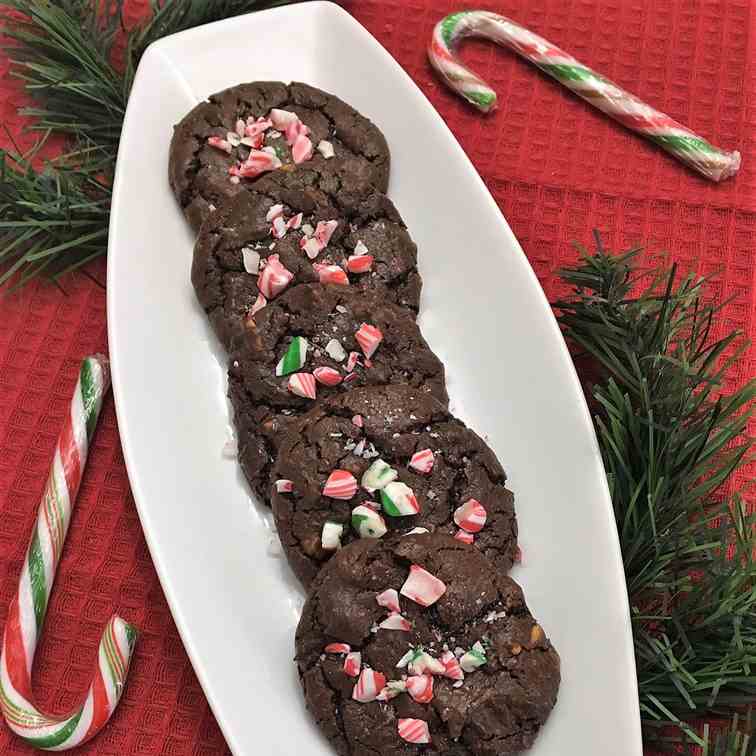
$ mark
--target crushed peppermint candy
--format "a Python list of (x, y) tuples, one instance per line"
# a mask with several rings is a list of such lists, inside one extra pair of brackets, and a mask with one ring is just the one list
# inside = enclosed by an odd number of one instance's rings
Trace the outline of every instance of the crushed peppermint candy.
[(293, 481), (286, 479), (279, 479), (275, 481), (274, 485), (278, 493), (289, 493), (293, 491)]
[(386, 685), (376, 699), (379, 701), (386, 702), (400, 695), (406, 691), (406, 684), (404, 680), (389, 680)]
[(272, 222), (275, 218), (283, 216), (283, 204), (275, 204), (271, 206), (266, 215), (266, 222)]
[(378, 605), (389, 609), (390, 612), (399, 613), (401, 612), (398, 592), (394, 589), (387, 589), (376, 595), (376, 601)]
[(278, 216), (273, 219), (271, 230), (271, 234), (274, 238), (279, 239), (283, 238), (286, 235), (288, 228), (283, 216)]
[(292, 158), (295, 164), (300, 164), (310, 159), (313, 153), (313, 146), (311, 140), (306, 136), (302, 134), (299, 134), (296, 139), (292, 148)]
[(330, 473), (322, 491), (322, 495), (333, 499), (346, 500), (352, 499), (357, 490), (357, 484), (356, 480), (352, 474), (346, 470), (336, 469)]
[(454, 511), (454, 522), (462, 529), (470, 533), (477, 533), (485, 526), (487, 515), (486, 511), (482, 504), (472, 497)]
[(361, 439), (358, 444), (356, 444), (354, 448), (354, 452), (353, 452), (355, 456), (361, 456), (365, 448), (365, 439)]
[(412, 489), (404, 483), (397, 481), (393, 481), (384, 486), (380, 491), (381, 502), (384, 510), (388, 515), (396, 517), (411, 516), (419, 513), (421, 509)]
[(303, 215), (302, 211), (287, 220), (286, 223), (287, 229), (299, 229), (302, 223)]
[(352, 255), (347, 258), (346, 267), (349, 272), (356, 274), (362, 274), (371, 270), (373, 265), (374, 260), (373, 256), (369, 255), (356, 256)]
[(306, 338), (299, 336), (292, 339), (284, 355), (277, 364), (275, 371), (276, 376), (284, 376), (299, 370), (305, 365), (308, 346), (308, 342)]
[(385, 522), (380, 514), (372, 508), (361, 504), (354, 508), (351, 515), (351, 523), (353, 528), (361, 538), (371, 538), (375, 539), (380, 538), (388, 531)]
[(259, 275), (258, 282), (258, 287), (262, 293), (268, 300), (274, 298), (284, 290), (295, 276), (280, 262), (278, 254), (273, 254), (267, 258), (265, 266)]
[(231, 144), (226, 140), (220, 137), (215, 136), (211, 136), (207, 138), (207, 142), (210, 146), (220, 150), (227, 153), (227, 154), (231, 154), (233, 148)]
[(446, 591), (446, 585), (439, 579), (423, 568), (418, 565), (414, 564), (410, 568), (410, 573), (400, 590), (400, 593), (421, 606), (427, 607), (437, 602), (443, 595)]
[(415, 527), (403, 535), (411, 535), (422, 534), (430, 532), (427, 528), (421, 527)]
[(434, 462), (434, 456), (431, 449), (424, 449), (414, 453), (409, 462), (409, 467), (422, 474), (427, 474), (431, 472)]
[(464, 680), (464, 673), (456, 656), (451, 651), (447, 650), (440, 656), (440, 661), (444, 666), (444, 676), (453, 680)]
[(484, 647), (479, 641), (476, 641), (470, 650), (463, 654), (459, 661), (462, 670), (467, 673), (471, 673), (487, 663), (487, 659)]
[(331, 643), (325, 646), (324, 651), (325, 653), (338, 654), (347, 654), (351, 652), (351, 646), (345, 643), (335, 642), (336, 643)]
[(254, 275), (258, 275), (260, 266), (260, 256), (258, 252), (251, 248), (246, 246), (241, 249), (244, 268), (247, 273)]
[(365, 668), (360, 674), (358, 681), (353, 690), (352, 698), (361, 703), (368, 703), (375, 700), (386, 684), (386, 679), (384, 675), (369, 668)]
[(334, 157), (335, 153), (334, 148), (331, 142), (324, 140), (322, 140), (318, 143), (317, 148), (318, 152), (326, 159)]
[(316, 399), (316, 382), (312, 373), (300, 372), (291, 375), (288, 382), (288, 388), (291, 393), (304, 398), (312, 399)]
[(360, 346), (366, 358), (370, 359), (377, 349), (383, 338), (383, 334), (379, 328), (367, 323), (362, 323), (355, 335), (356, 340)]
[(411, 632), (411, 625), (400, 613), (392, 612), (389, 616), (379, 624), (380, 629), (395, 630), (406, 632)]
[(428, 724), (426, 721), (413, 718), (399, 718), (397, 723), (398, 733), (401, 738), (405, 741), (412, 744), (429, 744), (431, 740)]
[(492, 623), (500, 619), (506, 618), (507, 612), (503, 610), (497, 612), (495, 610), (490, 612), (483, 618), (483, 622), (488, 623)]
[(349, 652), (347, 655), (344, 661), (343, 670), (346, 675), (352, 677), (357, 677), (360, 675), (361, 665), (361, 652)]
[(321, 538), (321, 545), (324, 550), (337, 550), (341, 548), (341, 538), (343, 534), (344, 528), (343, 524), (331, 521), (327, 521), (323, 524)]
[(474, 535), (463, 530), (459, 529), (454, 536), (455, 539), (464, 543), (469, 544), (473, 544), (475, 539)]
[(433, 676), (426, 674), (414, 675), (407, 678), (406, 683), (406, 690), (415, 702), (422, 704), (430, 702), (433, 698)]
[(361, 415), (358, 414), (353, 416), (351, 421), (353, 425), (359, 428), (363, 428), (363, 419)]
[(322, 264), (314, 263), (313, 268), (318, 275), (320, 284), (331, 284), (349, 286), (349, 281), (348, 277), (343, 269), (337, 265), (333, 264)]
[(324, 249), (328, 244), (333, 234), (338, 226), (338, 220), (329, 220), (327, 221), (319, 221), (315, 229), (314, 236), (322, 246)]
[(354, 256), (363, 256), (368, 254), (368, 248), (362, 240), (358, 240), (353, 250)]
[(387, 463), (381, 459), (376, 459), (368, 468), (363, 475), (361, 480), (361, 484), (364, 489), (370, 493), (383, 488), (390, 483), (396, 480), (398, 476), (398, 472)]
[(285, 131), (288, 126), (299, 121), (297, 114), (291, 111), (274, 108), (267, 114), (272, 126), (281, 131)]
[(330, 367), (318, 367), (313, 370), (313, 374), (316, 380), (320, 383), (327, 386), (335, 386), (342, 382), (342, 376), (338, 371)]
[(360, 356), (358, 352), (352, 351), (350, 353), (344, 369), (348, 372), (353, 372), (358, 363)]
[(316, 258), (322, 249), (322, 247), (314, 237), (304, 237), (300, 242), (300, 246), (307, 256), (311, 260)]
[(336, 339), (330, 339), (326, 345), (325, 348), (326, 353), (333, 359), (338, 362), (342, 361), (347, 357), (347, 353), (341, 343)]

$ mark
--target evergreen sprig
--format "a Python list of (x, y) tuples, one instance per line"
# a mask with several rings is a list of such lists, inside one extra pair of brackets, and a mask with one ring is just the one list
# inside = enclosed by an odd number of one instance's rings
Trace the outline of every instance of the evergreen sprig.
[(723, 483), (747, 461), (752, 441), (746, 434), (756, 395), (756, 381), (752, 380), (730, 394), (723, 393), (722, 380), (747, 347), (739, 332), (712, 339), (713, 326), (722, 306), (704, 303), (705, 280), (689, 274), (678, 280), (676, 266), (658, 272), (644, 285), (637, 269), (638, 248), (617, 256), (604, 251), (599, 238), (594, 255), (582, 250), (580, 263), (560, 274), (574, 288), (572, 296), (554, 304), (566, 339), (593, 359), (598, 377), (590, 390), (596, 409), (595, 421), (613, 502), (630, 598), (641, 703), (647, 742), (663, 737), (658, 724), (675, 723), (694, 743), (705, 743), (688, 723), (705, 715), (727, 715), (756, 700), (756, 563), (754, 559), (754, 517), (748, 513), (738, 493), (728, 498), (722, 492)]

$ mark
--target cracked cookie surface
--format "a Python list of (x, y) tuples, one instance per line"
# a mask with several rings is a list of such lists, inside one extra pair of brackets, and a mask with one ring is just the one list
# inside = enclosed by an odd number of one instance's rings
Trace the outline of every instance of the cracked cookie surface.
[[(305, 605), (296, 634), (296, 659), (307, 706), (322, 731), (340, 754), (396, 756), (417, 753), (489, 756), (518, 753), (531, 746), (555, 703), (560, 681), (559, 656), (526, 606), (521, 589), (511, 578), (503, 575), (475, 549), (441, 533), (358, 541), (340, 551), (319, 574)], [(409, 671), (395, 666), (411, 647), (421, 647), (435, 659), (447, 651), (471, 649), (477, 641), (485, 650), (485, 664), (465, 675), (461, 684), (444, 676), (433, 675), (433, 698), (427, 703), (417, 703), (406, 691), (386, 702), (360, 703), (351, 697), (357, 679), (344, 671), (344, 654), (324, 653), (328, 643), (345, 643), (361, 655), (361, 666), (384, 674), (387, 680), (401, 680)], [(427, 609), (400, 594), (400, 611), (411, 626), (410, 632), (377, 628), (389, 611), (377, 603), (376, 595), (388, 589), (400, 590), (413, 564), (421, 566), (445, 584), (445, 593)], [(398, 735), (398, 719), (416, 718), (428, 724), (430, 743), (421, 745), (407, 743)]]
[[(417, 249), (393, 204), (385, 195), (374, 194), (353, 203), (336, 204), (318, 191), (282, 189), (272, 179), (263, 181), (252, 194), (254, 201), (245, 196), (233, 199), (204, 224), (195, 245), (192, 269), (192, 282), (197, 296), (221, 342), (229, 348), (238, 335), (260, 292), (258, 287), (259, 275), (245, 268), (244, 255), (251, 253), (263, 263), (272, 255), (277, 255), (280, 262), (293, 276), (289, 286), (321, 280), (313, 263), (342, 266), (361, 241), (373, 261), (371, 269), (364, 273), (344, 272), (351, 288), (361, 291), (379, 289), (385, 299), (409, 308), (413, 319), (419, 306), (421, 280), (417, 268)], [(337, 225), (325, 248), (313, 259), (309, 259), (300, 246), (303, 237), (302, 226), (316, 228), (318, 222), (337, 221)], [(265, 218), (274, 205), (282, 205), (283, 217), (290, 218), (302, 212), (302, 224), (299, 229), (288, 230), (281, 239), (271, 237), (271, 222)]]
[[(389, 151), (384, 136), (373, 123), (335, 96), (303, 83), (253, 82), (235, 86), (212, 95), (189, 112), (174, 129), (169, 158), (169, 179), (171, 187), (187, 219), (195, 230), (217, 209), (234, 196), (246, 193), (260, 181), (275, 174), (278, 183), (291, 189), (313, 187), (331, 196), (362, 197), (373, 191), (385, 192), (388, 184), (389, 168)], [(235, 157), (209, 145), (208, 137), (225, 138), (228, 131), (233, 132), (237, 119), (266, 117), (272, 108), (295, 112), (308, 129), (314, 147), (322, 140), (332, 143), (335, 155), (327, 159), (316, 151), (310, 159), (297, 165), (292, 162), (290, 150), (283, 136), (266, 136), (265, 145), (274, 149), (283, 164), (282, 168), (252, 179), (243, 178), (238, 184), (230, 181), (229, 168), (236, 163)]]
[[(391, 516), (381, 511), (388, 532), (406, 532), (418, 526), (452, 535), (458, 530), (453, 518), (455, 510), (470, 498), (478, 500), (486, 509), (486, 524), (475, 536), (475, 544), (503, 573), (511, 569), (517, 544), (517, 527), (512, 493), (505, 487), (506, 475), (492, 450), (475, 433), (451, 415), (426, 386), (415, 387), (398, 385), (357, 388), (338, 397), (321, 402), (284, 431), (270, 479), (292, 480), (292, 492), (272, 492), (272, 506), (278, 533), (291, 568), (307, 588), (321, 567), (335, 552), (323, 549), (321, 538), (324, 524), (329, 521), (343, 524), (342, 545), (359, 538), (350, 524), (352, 511), (357, 505), (381, 501), (379, 492), (371, 493), (359, 485), (365, 471), (378, 457), (397, 471), (398, 480), (412, 488), (421, 512), (408, 516)], [(355, 495), (346, 501), (322, 495), (323, 487), (331, 472), (337, 469), (351, 473), (359, 484)], [(433, 452), (433, 469), (424, 474), (408, 466), (414, 453), (427, 449)], [(352, 419), (356, 414), (362, 418), (362, 427), (355, 426)], [(359, 443), (363, 443), (362, 454), (355, 454)]]
[[(241, 466), (253, 490), (266, 501), (270, 496), (268, 472), (284, 435), (284, 428), (313, 407), (313, 400), (295, 395), (288, 388), (289, 375), (276, 376), (276, 366), (295, 336), (307, 339), (306, 360), (299, 370), (310, 373), (317, 368), (331, 368), (343, 380), (350, 372), (346, 367), (349, 353), (359, 353), (359, 359), (351, 372), (352, 380), (333, 386), (317, 383), (318, 401), (352, 391), (363, 385), (405, 384), (417, 388), (425, 386), (444, 407), (448, 402), (442, 364), (428, 346), (415, 322), (402, 307), (386, 301), (381, 292), (355, 290), (351, 287), (315, 284), (302, 284), (286, 291), (246, 321), (243, 334), (236, 342), (229, 366), (229, 395), (233, 404)], [(381, 330), (383, 338), (368, 365), (354, 335), (365, 321)], [(340, 360), (332, 357), (334, 340), (341, 346)]]

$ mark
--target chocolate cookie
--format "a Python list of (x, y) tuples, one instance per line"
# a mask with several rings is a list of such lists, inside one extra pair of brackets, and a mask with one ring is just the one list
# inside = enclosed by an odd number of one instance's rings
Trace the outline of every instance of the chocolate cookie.
[[(284, 190), (269, 181), (251, 194), (255, 201), (248, 201), (247, 196), (235, 198), (216, 213), (202, 228), (194, 249), (192, 280), (198, 298), (222, 343), (228, 348), (241, 331), (244, 319), (254, 308), (261, 291), (267, 300), (279, 295), (279, 288), (323, 280), (338, 280), (356, 290), (380, 289), (384, 299), (418, 311), (421, 280), (416, 268), (417, 250), (393, 204), (385, 195), (373, 194), (352, 204), (336, 204), (321, 192)], [(292, 221), (296, 221), (285, 229), (280, 225)], [(301, 244), (312, 245), (303, 250)]]
[(296, 634), (296, 659), (308, 709), (339, 754), (397, 756), (416, 753), (491, 756), (518, 753), (530, 747), (555, 704), (560, 681), (560, 659), (540, 625), (531, 616), (519, 585), (499, 571), (477, 550), (439, 533), (378, 540), (359, 540), (340, 551), (318, 575), (304, 609)]
[(375, 537), (385, 531), (405, 533), (418, 526), (473, 541), (503, 573), (509, 570), (515, 557), (517, 530), (512, 493), (505, 488), (506, 475), (491, 449), (459, 420), (454, 419), (427, 386), (390, 385), (354, 389), (339, 397), (321, 402), (284, 432), (272, 474), (272, 503), (278, 534), (291, 567), (306, 587), (310, 585), (324, 562), (332, 556), (338, 546), (363, 537)]
[[(266, 150), (277, 167), (273, 170), (280, 183), (291, 188), (316, 187), (327, 194), (355, 198), (364, 196), (374, 191), (386, 192), (389, 173), (389, 151), (384, 137), (375, 125), (337, 97), (303, 83), (253, 82), (223, 90), (198, 105), (175, 127), (170, 149), (169, 174), (170, 185), (190, 224), (196, 231), (209, 215), (232, 197), (247, 192), (262, 177), (272, 175), (244, 169), (244, 164), (254, 167), (248, 159)], [(281, 111), (295, 114), (307, 129), (295, 129), (309, 142), (312, 155), (295, 151), (294, 136), (275, 115)], [(266, 126), (274, 109), (273, 124)]]
[[(289, 386), (293, 375), (305, 373), (316, 391), (318, 400), (351, 391), (362, 385), (406, 384), (416, 388), (424, 387), (444, 408), (448, 402), (445, 386), (443, 365), (429, 348), (415, 322), (402, 307), (388, 302), (380, 291), (359, 291), (355, 287), (317, 284), (301, 284), (286, 291), (247, 320), (242, 337), (237, 340), (229, 368), (229, 393), (234, 409), (240, 462), (252, 488), (264, 501), (270, 498), (269, 470), (286, 424), (313, 407), (313, 400), (294, 393)], [(381, 340), (371, 358), (366, 359), (358, 340), (367, 327), (379, 329)]]

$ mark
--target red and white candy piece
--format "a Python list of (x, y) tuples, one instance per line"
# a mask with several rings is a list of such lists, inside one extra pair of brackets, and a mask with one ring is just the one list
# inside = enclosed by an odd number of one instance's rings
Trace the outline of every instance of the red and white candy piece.
[(315, 259), (322, 250), (322, 247), (314, 237), (303, 237), (300, 241), (300, 247), (305, 253), (310, 260)]
[(357, 490), (357, 481), (351, 473), (345, 470), (335, 469), (329, 476), (322, 490), (322, 495), (333, 499), (346, 500), (352, 499)]
[(359, 256), (353, 255), (348, 257), (346, 266), (348, 271), (355, 274), (360, 274), (368, 272), (372, 268), (374, 260), (373, 256), (369, 255), (363, 255)]
[(300, 137), (307, 137), (310, 132), (309, 128), (298, 118), (289, 122), (284, 129), (286, 141), (291, 146), (295, 145), (297, 141)]
[(267, 257), (265, 265), (258, 278), (258, 287), (260, 291), (267, 300), (272, 299), (282, 292), (289, 284), (293, 280), (294, 274), (286, 268), (280, 261), (278, 253)]
[(467, 544), (473, 544), (475, 539), (473, 534), (460, 529), (459, 529), (454, 536), (455, 539)]
[(293, 123), (299, 121), (297, 114), (291, 111), (274, 108), (267, 114), (272, 126), (281, 131), (285, 131), (288, 126)]
[(321, 547), (327, 551), (334, 551), (341, 548), (341, 538), (343, 534), (344, 528), (343, 524), (331, 521), (327, 521), (323, 524), (321, 538)]
[(349, 280), (345, 271), (337, 265), (329, 264), (320, 264), (316, 263), (312, 265), (318, 275), (320, 284), (331, 284), (349, 286)]
[(255, 313), (264, 308), (267, 304), (267, 300), (262, 293), (258, 293), (258, 295), (255, 301), (249, 311), (247, 316), (251, 317), (255, 315)]
[(423, 720), (411, 718), (400, 718), (398, 721), (398, 733), (400, 737), (408, 743), (417, 744), (428, 744), (431, 740), (427, 722)]
[(370, 359), (373, 355), (383, 339), (383, 334), (378, 328), (370, 324), (362, 323), (355, 335), (356, 340), (360, 346), (366, 358)]
[(352, 698), (361, 703), (368, 703), (374, 701), (385, 686), (387, 681), (384, 675), (369, 668), (365, 668), (360, 674), (358, 681), (353, 690)]
[(280, 168), (282, 164), (276, 155), (266, 151), (252, 149), (246, 161), (237, 167), (233, 166), (229, 169), (229, 173), (245, 178), (253, 178), (264, 173)]
[(351, 645), (344, 643), (337, 642), (335, 643), (331, 643), (325, 646), (324, 651), (325, 653), (340, 654), (347, 654), (351, 652)]
[(427, 474), (432, 470), (434, 462), (434, 455), (431, 449), (424, 449), (414, 453), (411, 458), (409, 463), (409, 467), (422, 474)]
[(487, 515), (486, 511), (482, 504), (472, 497), (454, 511), (454, 522), (462, 529), (470, 533), (477, 533), (485, 526)]
[(346, 363), (344, 369), (348, 372), (353, 372), (359, 361), (360, 354), (355, 351), (350, 352)]
[(419, 513), (421, 509), (412, 489), (404, 483), (397, 481), (389, 483), (382, 488), (380, 492), (381, 501), (384, 511), (389, 515), (395, 517), (411, 516)]
[(444, 675), (444, 666), (441, 661), (435, 658), (421, 649), (410, 662), (408, 666), (410, 673), (418, 675), (428, 673), (435, 675)]
[(318, 367), (313, 370), (313, 374), (316, 380), (320, 383), (327, 386), (335, 386), (342, 382), (342, 376), (338, 371), (330, 367)]
[(283, 216), (278, 216), (273, 219), (271, 229), (271, 234), (274, 238), (279, 239), (283, 238), (286, 234), (288, 229), (286, 222), (284, 220)]
[(299, 229), (302, 224), (303, 215), (302, 211), (288, 219), (286, 223), (288, 229)]
[(329, 220), (327, 221), (319, 221), (315, 229), (314, 235), (317, 240), (322, 246), (324, 249), (328, 244), (333, 234), (338, 226), (338, 220)]
[(410, 572), (401, 589), (400, 593), (416, 603), (422, 606), (426, 607), (430, 606), (440, 599), (446, 591), (446, 585), (439, 579), (423, 568), (418, 565), (413, 564), (410, 568)]
[(227, 154), (231, 154), (233, 147), (229, 141), (220, 137), (215, 136), (211, 136), (207, 138), (207, 142), (210, 146), (220, 150), (227, 153)]
[(378, 605), (386, 608), (393, 613), (400, 613), (401, 609), (400, 608), (399, 597), (398, 592), (394, 589), (387, 589), (376, 595), (376, 601)]
[(355, 427), (362, 428), (364, 427), (363, 417), (359, 414), (352, 416), (352, 423)]
[(288, 382), (288, 388), (290, 392), (298, 396), (314, 400), (316, 397), (316, 382), (313, 373), (300, 372), (291, 375)]
[(311, 141), (307, 136), (300, 134), (294, 143), (292, 149), (292, 157), (295, 164), (300, 164), (310, 159), (313, 153), (313, 146)]
[(406, 632), (411, 632), (411, 624), (400, 613), (392, 612), (389, 616), (379, 624), (379, 628), (389, 630), (394, 630)]
[(293, 481), (286, 479), (277, 479), (274, 484), (275, 488), (278, 493), (289, 493), (293, 491)]
[(358, 534), (360, 538), (380, 538), (387, 533), (387, 527), (383, 518), (376, 510), (369, 506), (359, 505), (352, 510), (351, 519), (351, 523), (353, 528)]
[(379, 701), (386, 702), (400, 695), (406, 691), (406, 684), (404, 680), (390, 680), (376, 698)]
[(462, 670), (458, 660), (453, 652), (447, 650), (440, 656), (440, 661), (444, 666), (444, 671), (443, 676), (456, 681), (464, 679), (464, 673)]
[(353, 677), (357, 677), (360, 675), (361, 665), (361, 652), (349, 652), (344, 661), (343, 669), (346, 675)]
[(416, 675), (408, 677), (406, 681), (406, 690), (415, 702), (423, 704), (428, 703), (433, 699), (433, 676), (426, 674), (421, 675)]
[(283, 216), (283, 204), (275, 204), (271, 206), (266, 214), (266, 222), (272, 222), (275, 218)]

